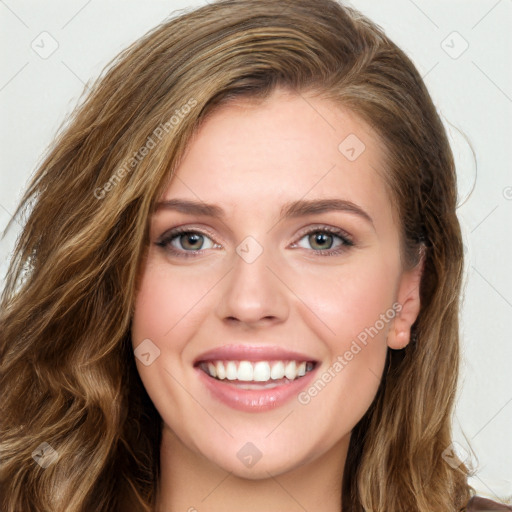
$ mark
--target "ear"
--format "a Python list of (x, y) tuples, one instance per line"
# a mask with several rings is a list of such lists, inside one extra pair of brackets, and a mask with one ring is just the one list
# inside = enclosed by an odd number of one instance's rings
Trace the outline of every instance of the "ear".
[(415, 267), (403, 273), (399, 281), (397, 301), (400, 305), (401, 309), (397, 309), (397, 313), (389, 330), (387, 340), (387, 344), (389, 348), (397, 350), (402, 349), (410, 343), (410, 331), (420, 312), (420, 287), (424, 264), (424, 252), (422, 249), (420, 261)]

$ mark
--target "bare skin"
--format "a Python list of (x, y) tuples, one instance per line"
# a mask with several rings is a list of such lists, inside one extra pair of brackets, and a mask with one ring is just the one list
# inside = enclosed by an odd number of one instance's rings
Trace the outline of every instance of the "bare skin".
[[(337, 512), (341, 510), (341, 483), (351, 432), (374, 398), (383, 374), (387, 348), (400, 349), (409, 342), (410, 327), (418, 316), (420, 267), (406, 271), (401, 262), (399, 229), (393, 215), (393, 205), (381, 177), (383, 156), (377, 135), (355, 115), (323, 99), (277, 91), (263, 104), (255, 105), (243, 101), (223, 107), (204, 124), (193, 139), (173, 181), (160, 200), (183, 199), (215, 204), (225, 211), (224, 219), (160, 208), (151, 220), (150, 244), (135, 305), (132, 334), (134, 348), (149, 338), (161, 353), (148, 367), (137, 360), (137, 367), (146, 388), (162, 418), (161, 473), (157, 511), (257, 512), (298, 512), (318, 510)], [(305, 353), (317, 361), (315, 381), (329, 374), (328, 383), (318, 391), (306, 391), (274, 409), (261, 412), (241, 411), (216, 399), (204, 386), (193, 363), (205, 351), (228, 344), (273, 345)], [(285, 202), (340, 198), (356, 208), (315, 212), (279, 219)], [(156, 244), (178, 225), (200, 235), (192, 249), (186, 235), (178, 234), (164, 247)], [(249, 442), (262, 457), (250, 467), (237, 455)], [(249, 263), (235, 249), (250, 236), (249, 250), (258, 257)], [(353, 342), (371, 327), (377, 332), (356, 350)], [(355, 134), (347, 150), (338, 146), (351, 134)]]

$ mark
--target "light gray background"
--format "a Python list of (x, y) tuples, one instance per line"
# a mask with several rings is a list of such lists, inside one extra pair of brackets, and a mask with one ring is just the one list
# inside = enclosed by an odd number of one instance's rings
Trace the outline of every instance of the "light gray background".
[[(510, 331), (512, 312), (512, 280), (510, 269), (512, 258), (512, 175), (508, 147), (512, 141), (512, 72), (510, 67), (511, 43), (512, 0), (396, 0), (390, 1), (352, 0), (351, 4), (383, 27), (391, 38), (408, 53), (422, 74), (449, 131), (456, 159), (460, 184), (459, 218), (463, 227), (467, 257), (465, 291), (461, 329), (463, 344), (463, 369), (454, 422), (456, 452), (464, 456), (468, 439), (478, 458), (478, 474), (469, 481), (480, 494), (495, 499), (512, 500), (512, 345)], [(14, 209), (28, 180), (65, 117), (73, 108), (84, 88), (117, 53), (176, 10), (202, 5), (204, 1), (78, 0), (44, 1), (0, 0), (0, 43), (1, 47), (0, 94), (1, 165), (0, 172), (0, 230), (4, 228)], [(15, 224), (0, 244), (1, 286), (19, 226)], [(475, 160), (463, 133), (470, 140), (476, 154)]]

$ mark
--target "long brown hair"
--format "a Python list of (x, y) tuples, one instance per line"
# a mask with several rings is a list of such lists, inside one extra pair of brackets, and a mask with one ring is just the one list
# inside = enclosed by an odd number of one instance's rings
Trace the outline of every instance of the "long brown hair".
[[(110, 64), (55, 141), (20, 202), (16, 214), (31, 207), (18, 240), (1, 299), (0, 355), (1, 375), (0, 507), (6, 512), (31, 511), (153, 511), (158, 478), (161, 420), (138, 377), (131, 345), (130, 327), (141, 262), (148, 243), (148, 219), (155, 201), (168, 184), (196, 128), (219, 105), (238, 97), (264, 99), (279, 86), (298, 94), (311, 91), (351, 109), (378, 132), (386, 152), (386, 181), (400, 223), (406, 264), (415, 265), (420, 247), (426, 255), (421, 289), (422, 308), (412, 330), (413, 340), (404, 350), (388, 350), (386, 372), (373, 403), (353, 431), (343, 479), (343, 512), (461, 510), (474, 491), (467, 483), (468, 469), (464, 464), (448, 464), (442, 455), (452, 442), (451, 419), (458, 376), (459, 353), (458, 316), (463, 254), (461, 235), (456, 213), (456, 179), (453, 159), (446, 133), (423, 81), (409, 58), (372, 21), (332, 0), (223, 0), (167, 20), (124, 51)], [(44, 467), (35, 460), (42, 455), (53, 462)]]

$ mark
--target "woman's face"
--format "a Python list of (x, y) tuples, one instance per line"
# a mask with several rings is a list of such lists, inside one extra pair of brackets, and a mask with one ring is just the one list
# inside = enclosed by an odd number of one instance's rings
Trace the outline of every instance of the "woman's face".
[(418, 313), (418, 272), (402, 270), (399, 231), (392, 214), (392, 204), (381, 177), (383, 157), (376, 135), (358, 118), (326, 100), (277, 91), (262, 105), (239, 102), (222, 107), (199, 130), (150, 223), (150, 247), (143, 265), (132, 325), (133, 345), (139, 374), (169, 433), (197, 458), (209, 460), (227, 471), (249, 478), (262, 478), (283, 473), (347, 445), (352, 429), (372, 403), (382, 377), (387, 347), (399, 348), (407, 342), (407, 331)]

